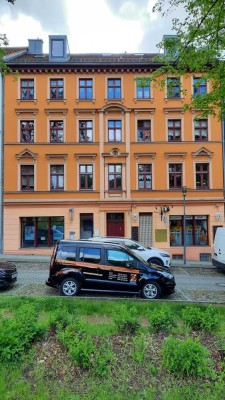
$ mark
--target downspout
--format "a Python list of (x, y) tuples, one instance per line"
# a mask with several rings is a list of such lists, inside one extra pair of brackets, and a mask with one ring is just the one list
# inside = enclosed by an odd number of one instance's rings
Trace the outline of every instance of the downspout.
[(3, 169), (4, 161), (4, 157), (3, 140), (3, 136), (4, 116), (4, 80), (3, 76), (0, 71), (0, 254), (4, 253), (3, 252), (3, 198), (4, 178), (4, 167)]

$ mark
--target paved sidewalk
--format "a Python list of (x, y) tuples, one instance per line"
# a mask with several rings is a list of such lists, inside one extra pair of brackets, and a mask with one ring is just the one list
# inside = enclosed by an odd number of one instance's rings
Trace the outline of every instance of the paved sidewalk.
[[(6, 260), (16, 262), (33, 262), (37, 263), (48, 262), (50, 261), (51, 256), (43, 255), (32, 255), (4, 254), (0, 254), (0, 260)], [(202, 268), (215, 268), (212, 264), (211, 262), (190, 261), (188, 259), (185, 266), (183, 260), (173, 260), (172, 258), (171, 263), (171, 267), (197, 268), (201, 267)]]

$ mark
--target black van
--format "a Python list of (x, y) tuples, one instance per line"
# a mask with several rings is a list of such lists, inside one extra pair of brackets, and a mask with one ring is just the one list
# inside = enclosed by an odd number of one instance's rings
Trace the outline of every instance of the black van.
[(164, 294), (172, 294), (175, 290), (175, 278), (166, 268), (154, 265), (150, 266), (139, 256), (124, 246), (112, 243), (97, 242), (80, 240), (75, 241), (69, 240), (61, 240), (55, 244), (51, 258), (49, 276), (46, 285), (59, 288), (61, 296), (75, 296), (79, 293), (81, 289), (91, 289), (108, 291), (131, 292), (139, 292), (143, 298), (150, 299), (155, 299), (159, 298)]

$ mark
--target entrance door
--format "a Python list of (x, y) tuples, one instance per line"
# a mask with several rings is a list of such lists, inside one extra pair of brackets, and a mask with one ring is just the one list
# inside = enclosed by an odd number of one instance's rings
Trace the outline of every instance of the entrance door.
[(124, 214), (122, 213), (107, 213), (107, 236), (119, 237), (124, 236)]
[(139, 242), (141, 242), (143, 246), (147, 247), (152, 245), (152, 214), (150, 213), (140, 213), (139, 216)]
[(85, 214), (80, 214), (80, 239), (87, 239), (93, 236), (93, 214), (88, 214), (83, 213)]

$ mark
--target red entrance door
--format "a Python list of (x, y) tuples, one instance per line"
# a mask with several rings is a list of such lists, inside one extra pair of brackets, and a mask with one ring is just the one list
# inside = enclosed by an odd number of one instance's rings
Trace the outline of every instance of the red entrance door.
[(120, 236), (124, 236), (124, 214), (122, 213), (108, 213), (107, 216), (107, 236), (116, 236), (116, 237)]

